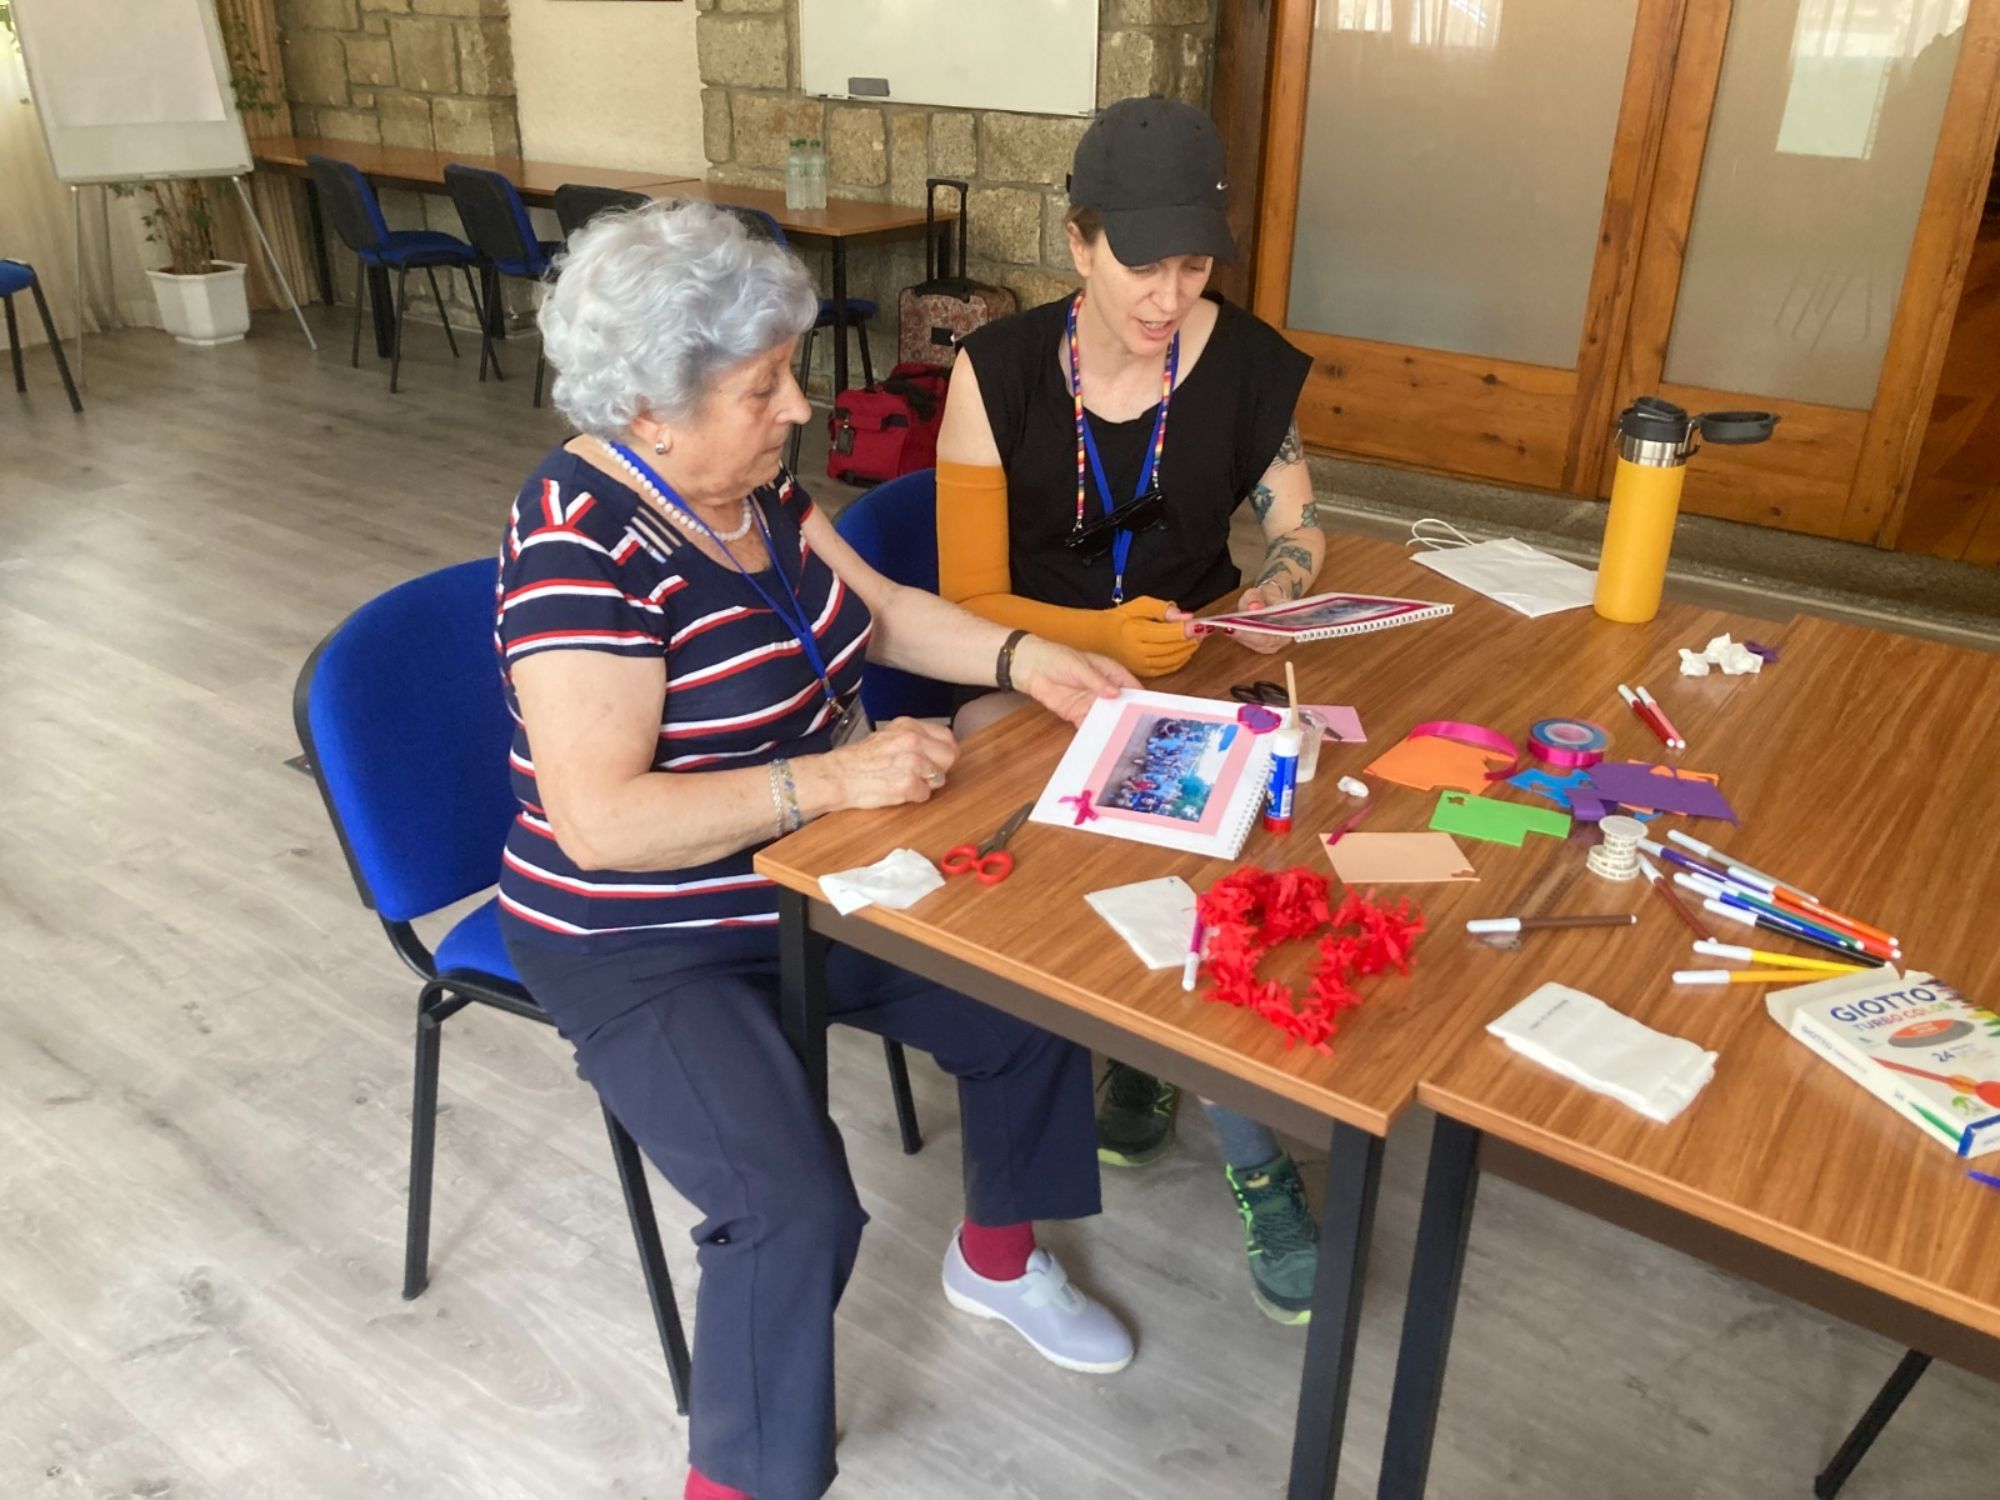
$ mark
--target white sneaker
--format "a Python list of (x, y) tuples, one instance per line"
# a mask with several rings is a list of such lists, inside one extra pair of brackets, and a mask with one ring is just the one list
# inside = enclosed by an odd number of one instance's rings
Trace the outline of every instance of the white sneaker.
[(1087, 1373), (1112, 1373), (1124, 1369), (1134, 1357), (1131, 1336), (1110, 1311), (1074, 1287), (1057, 1261), (1044, 1248), (1033, 1251), (1021, 1278), (1003, 1281), (987, 1279), (969, 1267), (955, 1233), (943, 1264), (942, 1281), (945, 1297), (953, 1307), (982, 1318), (1001, 1320), (1023, 1336), (1038, 1353), (1061, 1368)]

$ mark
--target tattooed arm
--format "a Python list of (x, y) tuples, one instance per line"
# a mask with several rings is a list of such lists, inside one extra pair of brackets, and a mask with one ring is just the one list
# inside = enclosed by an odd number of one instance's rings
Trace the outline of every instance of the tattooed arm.
[[(1272, 462), (1248, 498), (1267, 541), (1265, 560), (1252, 587), (1243, 594), (1238, 609), (1253, 610), (1289, 601), (1309, 593), (1324, 561), (1325, 539), (1321, 529), (1296, 423), (1289, 427)], [(1257, 650), (1274, 651), (1284, 642), (1277, 636), (1239, 635), (1237, 639)]]

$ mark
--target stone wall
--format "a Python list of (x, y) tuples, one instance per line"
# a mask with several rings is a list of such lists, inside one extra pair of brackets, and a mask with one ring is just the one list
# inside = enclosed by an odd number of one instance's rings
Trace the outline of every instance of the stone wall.
[[(1054, 299), (1076, 285), (1062, 225), (1069, 206), (1062, 188), (1076, 143), (1089, 121), (1079, 118), (807, 98), (800, 90), (798, 0), (699, 0), (697, 31), (705, 146), (711, 180), (781, 188), (790, 140), (818, 136), (827, 151), (830, 196), (921, 204), (927, 177), (956, 177), (970, 181), (970, 273), (978, 280), (1012, 287), (1027, 307)], [(1208, 105), (1218, 0), (1101, 0), (1098, 103), (1156, 92)], [(866, 246), (850, 253), (850, 293), (881, 305), (872, 333), (878, 376), (893, 359), (896, 293), (921, 277), (921, 252), (914, 241)], [(823, 290), (830, 285), (821, 253), (812, 257)], [(814, 361), (825, 372), (827, 350)]]
[[(520, 154), (507, 0), (276, 0), (294, 134), (477, 155)], [(393, 228), (433, 227), (460, 234), (457, 217), (448, 197), (384, 191), (384, 213)], [(336, 275), (343, 297), (349, 292), (343, 276)]]

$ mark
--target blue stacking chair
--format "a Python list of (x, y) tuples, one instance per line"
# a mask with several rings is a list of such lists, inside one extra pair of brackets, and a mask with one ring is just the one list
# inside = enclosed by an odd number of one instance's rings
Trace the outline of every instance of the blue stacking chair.
[[(524, 205), (514, 184), (500, 172), (452, 163), (444, 168), (444, 178), (469, 240), (482, 256), (487, 284), (488, 316), (482, 320), (482, 350), (480, 378), (483, 382), (489, 360), (496, 380), (504, 378), (493, 342), (503, 314), (498, 282), (502, 276), (541, 282), (548, 277), (554, 256), (562, 249), (560, 242), (538, 239)], [(541, 406), (546, 359), (538, 354), (532, 403)]]
[(27, 389), (22, 347), (13, 299), (16, 294), (26, 290), (32, 295), (50, 349), (74, 412), (81, 414), (83, 407), (52, 319), (45, 295), (36, 273), (30, 265), (18, 260), (0, 258), (0, 304), (4, 304), (5, 320), (16, 389), (24, 394)]
[[(858, 338), (865, 385), (872, 388), (874, 384), (871, 353), (866, 332), (862, 326), (877, 315), (878, 305), (871, 299), (849, 297), (847, 322)], [(718, 208), (737, 217), (753, 230), (783, 247), (789, 248), (787, 237), (778, 221), (766, 211), (738, 204), (716, 204)], [(830, 298), (820, 298), (816, 320), (803, 339), (798, 377), (803, 389), (811, 369), (811, 358), (818, 329), (834, 327), (834, 301)], [(794, 430), (788, 447), (787, 466), (796, 470), (803, 427)]]
[(470, 274), (479, 257), (469, 244), (444, 232), (424, 230), (390, 231), (377, 198), (366, 177), (353, 164), (311, 153), (307, 159), (310, 177), (341, 241), (356, 254), (356, 279), (351, 366), (358, 368), (364, 287), (371, 272), (396, 271), (390, 391), (398, 392), (402, 333), (407, 302), (406, 279), (410, 269), (424, 269), (454, 358), (460, 354), (435, 274), (437, 267), (462, 269), (477, 313), (481, 305)]
[[(927, 469), (900, 476), (861, 495), (838, 514), (834, 527), (865, 561), (894, 582), (935, 593), (938, 587), (935, 471)], [(871, 719), (878, 723), (897, 717), (945, 717), (953, 713), (954, 686), (878, 664), (868, 664), (863, 677), (862, 698)]]
[[(519, 981), (501, 937), (497, 899), (490, 897), (456, 922), (432, 950), (417, 936), (413, 922), (494, 886), (508, 829), (518, 811), (507, 763), (513, 732), (493, 647), (495, 563), (481, 560), (448, 567), (401, 584), (356, 610), (320, 643), (301, 671), (294, 693), (294, 722), (303, 752), (324, 800), (364, 906), (376, 911), (396, 955), (419, 976), (404, 1297), (417, 1298), (426, 1287), (436, 1117), (443, 1024), (472, 1002), (547, 1024), (551, 1020)], [(639, 1149), (607, 1108), (604, 1118), (679, 1411), (686, 1412), (689, 1358)], [(903, 1050), (884, 1041), (905, 1151), (920, 1149)]]
[[(495, 563), (484, 560), (460, 564), (406, 582), (361, 607), (323, 640), (302, 669), (293, 699), (299, 741), (326, 804), (363, 904), (377, 912), (396, 954), (420, 977), (403, 1297), (415, 1298), (425, 1290), (442, 1029), (448, 1018), (473, 1001), (546, 1024), (550, 1019), (519, 982), (501, 938), (497, 900), (491, 897), (453, 925), (432, 952), (411, 923), (494, 885), (507, 832), (518, 810), (507, 765), (513, 727), (505, 705), (493, 645)], [(678, 1409), (686, 1413), (689, 1357), (638, 1147), (608, 1108), (604, 1115)]]

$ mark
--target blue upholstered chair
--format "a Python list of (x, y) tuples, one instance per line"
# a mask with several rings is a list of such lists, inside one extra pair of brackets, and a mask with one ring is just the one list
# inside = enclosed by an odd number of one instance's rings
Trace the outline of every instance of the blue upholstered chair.
[[(866, 562), (895, 582), (934, 592), (938, 588), (935, 470), (922, 470), (894, 478), (860, 496), (839, 513), (835, 529)], [(879, 664), (868, 664), (863, 677), (862, 699), (872, 720), (878, 723), (897, 717), (944, 717), (953, 713), (953, 686)]]
[[(540, 282), (548, 277), (553, 257), (562, 249), (560, 242), (539, 240), (515, 184), (499, 172), (453, 163), (444, 168), (445, 181), (468, 237), (483, 259), (490, 315), (482, 321), (482, 350), (480, 378), (483, 382), (489, 360), (496, 380), (504, 378), (493, 343), (501, 314), (498, 280), (501, 276)], [(532, 404), (540, 407), (545, 374), (545, 358), (538, 355)]]
[[(472, 1002), (545, 1023), (550, 1020), (517, 978), (501, 936), (497, 898), (490, 897), (454, 923), (432, 951), (415, 932), (413, 922), (494, 886), (509, 826), (518, 811), (507, 763), (512, 733), (493, 645), (495, 563), (481, 559), (449, 567), (402, 583), (356, 610), (320, 643), (301, 671), (294, 693), (295, 727), (364, 905), (377, 912), (395, 952), (419, 977), (404, 1295), (413, 1299), (425, 1289), (442, 1028), (448, 1018)], [(686, 1411), (688, 1354), (638, 1148), (608, 1108), (604, 1117), (678, 1407)], [(919, 1148), (902, 1049), (885, 1042), (906, 1152)]]
[(402, 333), (407, 302), (406, 277), (411, 268), (424, 270), (454, 359), (460, 354), (435, 274), (437, 267), (461, 269), (476, 310), (481, 306), (470, 274), (479, 257), (465, 241), (439, 231), (419, 230), (392, 231), (388, 228), (377, 197), (366, 177), (353, 164), (313, 153), (306, 158), (311, 179), (341, 241), (357, 255), (351, 366), (358, 368), (364, 291), (369, 271), (396, 271), (394, 326), (390, 376), (390, 392), (398, 392)]
[(83, 407), (52, 319), (43, 289), (33, 268), (23, 261), (0, 258), (0, 304), (4, 304), (5, 321), (16, 388), (21, 393), (27, 389), (21, 342), (13, 299), (16, 294), (27, 290), (32, 296), (50, 349), (53, 354), (73, 412), (82, 413)]

